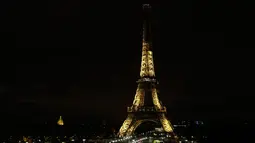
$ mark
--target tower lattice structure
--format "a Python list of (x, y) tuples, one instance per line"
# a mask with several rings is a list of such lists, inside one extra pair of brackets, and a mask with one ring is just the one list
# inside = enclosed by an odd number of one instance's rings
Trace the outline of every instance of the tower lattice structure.
[(138, 126), (142, 123), (146, 121), (154, 121), (160, 124), (165, 132), (171, 134), (175, 137), (172, 126), (170, 122), (166, 116), (167, 110), (166, 112), (166, 107), (163, 106), (158, 97), (157, 87), (156, 87), (158, 83), (156, 79), (154, 67), (152, 47), (151, 34), (151, 15), (150, 17), (151, 10), (151, 6), (148, 4), (143, 4), (143, 32), (142, 49), (142, 53), (140, 73), (140, 77), (138, 81), (137, 80), (138, 85), (132, 106), (127, 108), (128, 115), (121, 127), (118, 133), (118, 137), (128, 136), (132, 135)]

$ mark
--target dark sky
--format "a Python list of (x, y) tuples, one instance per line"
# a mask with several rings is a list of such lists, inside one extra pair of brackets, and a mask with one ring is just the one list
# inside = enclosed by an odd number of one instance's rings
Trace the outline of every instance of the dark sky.
[[(43, 113), (50, 112), (73, 116), (88, 116), (93, 113), (99, 116), (105, 116), (122, 121), (126, 116), (126, 107), (132, 103), (137, 85), (135, 81), (139, 78), (141, 50), (141, 5), (137, 3), (86, 3), (76, 0), (72, 1), (54, 1), (43, 4), (35, 4), (31, 7), (31, 3), (25, 3), (19, 4), (11, 1), (7, 3), (8, 7), (4, 11), (4, 19), (8, 21), (3, 31), (2, 47), (1, 82), (0, 92), (1, 112), (16, 114), (27, 107), (31, 110), (39, 109)], [(204, 119), (239, 118), (252, 118), (252, 97), (255, 91), (252, 91), (254, 75), (253, 65), (254, 59), (254, 50), (248, 47), (240, 47), (232, 42), (237, 38), (224, 29), (222, 12), (219, 6), (215, 9), (214, 5), (208, 2), (195, 5), (187, 1), (180, 1), (167, 3), (152, 3), (154, 13), (153, 44), (156, 75), (160, 83), (159, 87), (160, 93), (159, 97), (168, 109), (170, 118), (200, 118)]]

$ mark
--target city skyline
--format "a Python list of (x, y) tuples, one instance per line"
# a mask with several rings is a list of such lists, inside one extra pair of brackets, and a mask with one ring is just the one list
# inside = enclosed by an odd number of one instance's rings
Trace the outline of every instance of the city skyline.
[[(5, 40), (6, 44), (15, 42), (10, 47), (16, 47), (15, 54), (6, 54), (7, 59), (3, 69), (1, 91), (1, 112), (16, 114), (19, 110), (19, 103), (26, 102), (36, 103), (37, 108), (43, 108), (44, 111), (57, 112), (69, 115), (75, 114), (87, 116), (93, 113), (103, 116), (107, 114), (109, 118), (118, 118), (115, 120), (123, 120), (126, 115), (126, 107), (131, 104), (135, 93), (136, 85), (135, 81), (138, 79), (141, 53), (141, 33), (139, 23), (140, 22), (138, 4), (132, 7), (132, 4), (116, 7), (109, 4), (109, 6), (98, 5), (79, 12), (71, 9), (69, 5), (70, 11), (61, 12), (61, 7), (52, 8), (47, 18), (40, 16), (33, 21), (24, 16), (20, 16), (21, 23), (16, 33), (6, 33), (6, 39), (15, 38), (11, 40)], [(189, 12), (189, 4), (183, 8), (179, 7), (159, 5), (155, 5), (155, 23), (153, 47), (155, 60), (156, 75), (159, 82), (160, 98), (168, 109), (169, 118), (187, 118), (220, 119), (224, 117), (230, 118), (238, 116), (245, 118), (253, 118), (251, 108), (246, 104), (237, 105), (251, 99), (246, 86), (249, 81), (243, 78), (253, 77), (248, 66), (253, 60), (249, 55), (250, 51), (246, 50), (224, 48), (224, 36), (217, 24), (195, 19), (191, 20), (192, 16), (203, 17)], [(204, 25), (199, 23), (203, 21)]]

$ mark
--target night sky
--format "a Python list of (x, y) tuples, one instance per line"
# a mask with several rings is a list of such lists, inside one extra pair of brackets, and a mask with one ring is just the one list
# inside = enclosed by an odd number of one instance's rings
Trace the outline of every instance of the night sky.
[[(32, 7), (25, 2), (20, 5), (9, 0), (3, 17), (8, 21), (2, 33), (3, 37), (1, 44), (1, 60), (0, 111), (6, 114), (19, 115), (25, 109), (32, 114), (36, 113), (42, 116), (49, 114), (61, 114), (74, 117), (79, 116), (87, 117), (93, 116), (118, 120), (123, 120), (126, 116), (126, 107), (131, 105), (136, 91), (136, 81), (139, 77), (141, 54), (141, 5), (137, 3), (86, 3), (76, 0), (70, 1), (54, 1), (43, 4), (36, 4)], [(227, 33), (223, 26), (222, 15), (219, 5), (216, 10), (208, 1), (198, 5), (185, 1), (152, 4), (154, 21), (153, 26), (153, 46), (156, 75), (159, 82), (159, 97), (168, 109), (168, 117), (179, 119), (228, 119), (232, 118), (239, 119), (251, 119), (254, 105), (252, 101), (254, 80), (254, 50), (248, 47), (242, 47), (238, 44), (233, 44), (236, 39), (231, 33)]]

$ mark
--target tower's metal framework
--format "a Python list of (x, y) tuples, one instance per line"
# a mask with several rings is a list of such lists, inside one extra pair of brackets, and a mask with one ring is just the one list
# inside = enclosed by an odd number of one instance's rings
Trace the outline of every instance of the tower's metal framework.
[(170, 122), (167, 118), (165, 114), (167, 113), (166, 109), (159, 100), (156, 86), (158, 83), (155, 77), (155, 73), (153, 60), (153, 56), (151, 40), (151, 29), (150, 16), (151, 8), (149, 4), (143, 4), (144, 19), (143, 28), (143, 32), (142, 53), (141, 64), (140, 75), (140, 79), (137, 81), (138, 85), (132, 106), (127, 108), (128, 115), (126, 119), (120, 129), (118, 135), (119, 137), (128, 136), (133, 134), (137, 126), (138, 126), (145, 121), (152, 120), (157, 122), (161, 124), (165, 132), (169, 133), (176, 137), (173, 133), (173, 128)]

